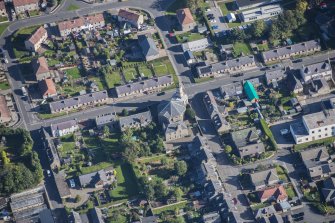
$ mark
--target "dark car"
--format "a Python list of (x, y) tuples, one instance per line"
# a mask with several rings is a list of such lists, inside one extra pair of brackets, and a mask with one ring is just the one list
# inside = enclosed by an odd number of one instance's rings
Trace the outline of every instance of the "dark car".
[(304, 61), (301, 59), (296, 59), (298, 60), (294, 60), (293, 63), (298, 63)]
[(160, 92), (156, 95), (159, 96), (165, 95), (165, 92)]

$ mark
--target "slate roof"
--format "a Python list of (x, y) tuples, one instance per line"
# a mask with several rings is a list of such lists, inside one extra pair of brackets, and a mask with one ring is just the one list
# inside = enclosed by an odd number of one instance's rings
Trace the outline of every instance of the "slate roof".
[(146, 57), (155, 56), (159, 54), (159, 52), (154, 41), (151, 36), (145, 35), (139, 35), (138, 37), (138, 41), (140, 46), (142, 50), (143, 55)]
[(283, 79), (287, 76), (284, 70), (280, 69), (276, 69), (278, 70), (267, 71), (265, 72), (265, 76), (267, 83), (272, 83), (273, 80), (279, 80)]
[(180, 24), (184, 25), (191, 24), (195, 22), (193, 18), (192, 14), (189, 8), (182, 8), (184, 9), (179, 9), (176, 11), (176, 15), (178, 20)]
[(199, 75), (204, 74), (202, 75), (209, 73), (215, 73), (229, 69), (232, 69), (247, 65), (248, 64), (252, 64), (255, 62), (254, 57), (255, 56), (244, 56), (238, 58), (216, 63), (203, 66), (197, 67), (197, 71)]
[(120, 127), (123, 128), (131, 127), (137, 124), (147, 124), (151, 122), (152, 122), (152, 116), (150, 110), (147, 111), (131, 115), (130, 116), (120, 117), (119, 122)]
[(277, 59), (282, 56), (288, 55), (302, 51), (305, 51), (310, 50), (315, 48), (319, 48), (321, 47), (319, 41), (317, 40), (312, 40), (300, 43), (299, 43), (292, 45), (279, 48), (272, 50), (266, 51), (262, 53), (262, 58), (263, 56), (264, 60), (273, 59)]
[(178, 117), (183, 115), (185, 113), (186, 109), (186, 107), (183, 101), (178, 99), (174, 99), (174, 98), (167, 102), (163, 102), (158, 106), (159, 116), (160, 117), (164, 117), (169, 120), (170, 119), (174, 117)]
[(268, 169), (249, 174), (251, 182), (257, 187), (258, 186), (267, 185), (272, 181), (279, 181), (279, 177), (278, 176), (275, 168), (270, 168), (272, 169)]
[(181, 130), (187, 129), (187, 128), (186, 124), (182, 121), (181, 121), (174, 123), (170, 123), (166, 126), (165, 130), (165, 134), (167, 134), (175, 132), (179, 129), (183, 129)]
[(100, 91), (82, 95), (58, 101), (52, 102), (49, 103), (50, 110), (53, 111), (60, 110), (71, 107), (86, 103), (88, 104), (93, 102), (97, 102), (99, 100), (104, 100), (108, 99), (108, 94), (106, 90), (102, 91)]
[(124, 85), (115, 87), (115, 90), (118, 96), (121, 95), (126, 94), (126, 93), (130, 94), (134, 92), (146, 89), (153, 88), (167, 84), (171, 84), (173, 83), (173, 79), (171, 75), (165, 75), (167, 76), (163, 76), (140, 81), (138, 82), (131, 83)]
[(63, 198), (70, 197), (71, 195), (70, 189), (69, 189), (68, 185), (65, 180), (66, 177), (65, 170), (63, 170), (56, 173), (54, 173), (55, 183), (56, 181), (56, 186), (61, 198)]
[(11, 117), (11, 113), (7, 105), (6, 96), (2, 95), (0, 95), (0, 118), (6, 120), (6, 119), (10, 119)]
[(248, 128), (240, 130), (233, 132), (231, 132), (231, 137), (236, 147), (242, 147), (247, 145), (250, 143), (256, 142), (259, 138), (259, 137), (257, 134), (257, 132), (255, 127), (250, 127), (252, 128)]
[(42, 210), (39, 214), (40, 223), (53, 223), (55, 222), (51, 211), (50, 209), (46, 209)]
[(326, 61), (322, 62), (308, 65), (303, 65), (301, 69), (300, 70), (303, 75), (304, 79), (307, 76), (312, 76), (312, 75), (328, 71), (332, 70), (330, 63), (330, 61)]
[(183, 51), (186, 51), (191, 50), (196, 47), (199, 46), (209, 46), (211, 43), (209, 39), (207, 38), (201, 38), (203, 39), (196, 40), (189, 42), (183, 43), (182, 46)]
[(258, 209), (255, 214), (255, 218), (258, 219), (264, 217), (262, 216), (267, 216), (275, 214), (277, 212), (274, 207), (275, 206), (271, 205), (263, 208)]
[(77, 121), (75, 120), (70, 120), (68, 121), (61, 122), (59, 123), (51, 124), (51, 126), (50, 127), (52, 132), (60, 130), (68, 129), (72, 127), (77, 125)]
[(319, 148), (308, 149), (300, 152), (301, 157), (306, 167), (308, 168), (316, 166), (329, 159), (329, 154), (326, 147), (317, 147)]
[(79, 176), (79, 181), (82, 187), (89, 185), (93, 186), (99, 182), (100, 181), (105, 182), (103, 183), (107, 182), (107, 178), (106, 173), (104, 170), (99, 170), (99, 171), (87, 174), (86, 174)]
[(223, 87), (220, 87), (221, 94), (225, 97), (227, 96), (228, 97), (234, 96), (241, 95), (243, 91), (243, 88), (240, 82), (236, 83), (234, 83), (222, 86)]

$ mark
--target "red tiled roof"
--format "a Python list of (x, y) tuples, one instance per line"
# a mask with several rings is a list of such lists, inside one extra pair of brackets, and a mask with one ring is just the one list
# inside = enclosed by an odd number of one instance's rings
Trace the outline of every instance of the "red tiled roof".
[(86, 23), (88, 23), (92, 24), (104, 21), (104, 18), (102, 14), (95, 14), (97, 15), (92, 15), (85, 17), (78, 18), (73, 20), (59, 22), (58, 25), (59, 31), (71, 29), (78, 28), (82, 26)]
[(7, 105), (6, 99), (4, 95), (0, 95), (0, 118), (3, 119), (10, 119), (11, 117), (10, 111)]
[(39, 0), (13, 0), (13, 4), (15, 7), (20, 6), (28, 5), (33, 4), (37, 4)]
[(183, 8), (185, 9), (180, 9), (176, 11), (177, 18), (180, 24), (185, 25), (189, 24), (194, 23), (194, 21), (193, 17), (189, 8)]
[(37, 76), (41, 74), (49, 72), (49, 70), (46, 58), (44, 57), (39, 57), (38, 59), (33, 61), (33, 66), (35, 71), (35, 75)]
[(56, 88), (54, 83), (52, 79), (50, 78), (48, 78), (43, 80), (38, 83), (39, 85), (39, 87), (43, 96), (52, 95), (58, 94), (57, 93)]
[(29, 41), (34, 44), (35, 44), (48, 32), (42, 27), (44, 26), (42, 26), (38, 28), (29, 39), (28, 41)]
[(287, 195), (285, 188), (284, 189), (283, 185), (281, 185), (274, 187), (265, 189), (265, 190), (259, 192), (259, 196), (260, 200), (267, 200), (272, 197), (276, 200), (282, 201), (287, 199), (288, 196)]
[(140, 16), (140, 15), (133, 12), (121, 9), (120, 9), (118, 13), (118, 16), (126, 19), (130, 21), (132, 21), (137, 22)]

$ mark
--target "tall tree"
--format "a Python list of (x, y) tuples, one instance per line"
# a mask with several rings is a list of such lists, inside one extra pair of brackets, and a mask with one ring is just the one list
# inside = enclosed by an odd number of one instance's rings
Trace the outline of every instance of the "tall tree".
[(297, 13), (299, 13), (304, 14), (307, 9), (308, 5), (308, 2), (305, 0), (297, 0), (296, 5), (296, 9)]
[(175, 162), (175, 170), (177, 174), (177, 175), (182, 176), (184, 176), (186, 174), (187, 170), (187, 165), (185, 161), (182, 160), (180, 161)]
[(265, 27), (265, 22), (262, 20), (258, 20), (256, 21), (252, 24), (251, 29), (252, 34), (255, 38), (259, 38), (263, 36), (265, 31), (266, 25)]

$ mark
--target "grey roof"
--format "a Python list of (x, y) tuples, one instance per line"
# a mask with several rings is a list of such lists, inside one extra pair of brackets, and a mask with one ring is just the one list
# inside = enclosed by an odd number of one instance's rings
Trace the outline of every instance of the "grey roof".
[(314, 49), (315, 48), (319, 48), (321, 47), (319, 41), (317, 40), (311, 40), (309, 41), (300, 43), (289, 46), (287, 46), (279, 48), (272, 50), (266, 51), (262, 53), (262, 56), (264, 60), (273, 59), (279, 59), (279, 57), (296, 53), (301, 52), (303, 52)]
[(94, 207), (95, 208), (91, 209), (89, 213), (90, 217), (91, 223), (103, 223), (105, 222), (103, 218), (102, 213), (100, 208)]
[(111, 113), (106, 113), (108, 114), (104, 114), (96, 116), (95, 121), (96, 125), (98, 126), (110, 123), (115, 121), (116, 119), (116, 115), (115, 115)]
[(330, 177), (323, 181), (322, 193), (324, 197), (326, 202), (332, 201), (335, 200), (335, 179), (334, 177)]
[(152, 116), (150, 110), (147, 111), (139, 113), (124, 117), (120, 117), (119, 122), (121, 129), (126, 128), (132, 128), (130, 127), (135, 126), (138, 124), (142, 125), (146, 125), (152, 122)]
[(294, 123), (290, 125), (291, 133), (298, 137), (304, 136), (308, 136), (309, 135), (307, 130), (302, 121), (301, 121)]
[[(191, 50), (196, 47), (201, 47), (198, 49), (204, 49), (202, 48), (209, 46), (211, 43), (209, 39), (207, 38), (202, 38), (202, 39), (191, 41), (192, 42), (183, 43), (182, 46), (183, 51), (186, 51)], [(203, 45), (204, 47), (202, 47)]]
[(238, 58), (216, 63), (203, 66), (197, 67), (197, 71), (199, 75), (203, 75), (209, 73), (213, 73), (225, 72), (225, 70), (230, 69), (238, 68), (241, 66), (245, 66), (245, 65), (254, 63), (254, 56), (244, 56)]
[(59, 163), (60, 165), (60, 159), (58, 153), (58, 152), (52, 139), (50, 135), (46, 130), (47, 129), (42, 127), (42, 131), (43, 135), (45, 141), (44, 142), (45, 149), (50, 149), (52, 156), (52, 161), (58, 164)]
[(284, 223), (284, 222), (283, 218), (279, 215), (275, 213), (275, 214), (272, 215), (268, 217), (264, 217), (259, 220), (259, 223)]
[(82, 95), (75, 97), (73, 97), (59, 101), (51, 102), (50, 101), (49, 106), (51, 111), (61, 110), (67, 108), (74, 107), (72, 106), (77, 106), (88, 103), (96, 102), (99, 100), (105, 100), (108, 98), (108, 94), (106, 90), (102, 91), (100, 91)]
[(65, 179), (66, 177), (65, 170), (63, 170), (56, 173), (54, 173), (55, 183), (56, 181), (56, 186), (61, 198), (63, 198), (71, 196), (71, 193), (67, 183), (66, 183)]
[(263, 143), (261, 142), (259, 143), (252, 143), (244, 146), (238, 147), (238, 152), (241, 158), (242, 157), (249, 156), (253, 156), (257, 154), (261, 154), (261, 153), (265, 152), (265, 147)]
[(143, 35), (139, 35), (138, 38), (139, 44), (142, 50), (142, 52), (145, 57), (158, 55), (159, 53), (159, 52), (154, 41), (151, 36)]
[(217, 104), (213, 94), (211, 91), (207, 91), (204, 97), (204, 101), (207, 111), (210, 116), (214, 126), (218, 130), (222, 129), (223, 131), (231, 129), (229, 124), (220, 112)]
[(258, 16), (262, 18), (262, 16), (264, 16), (263, 19), (266, 15), (268, 17), (278, 15), (277, 12), (282, 12), (282, 9), (279, 4), (273, 4), (275, 5), (270, 5), (259, 7), (244, 11), (241, 12), (241, 16), (245, 19), (249, 19), (252, 20), (254, 16), (258, 17)]
[(329, 60), (326, 61), (309, 65), (303, 65), (300, 71), (303, 75), (303, 77), (307, 76), (311, 76), (320, 73), (332, 70)]
[(207, 213), (203, 214), (202, 219), (203, 222), (206, 223), (216, 222), (220, 221), (221, 223), (221, 218), (219, 213), (217, 212), (209, 212), (211, 213)]
[(183, 101), (177, 98), (172, 98), (171, 100), (167, 102), (163, 102), (158, 106), (159, 116), (160, 117), (164, 117), (169, 120), (170, 119), (176, 117), (182, 116), (185, 112), (186, 111), (186, 107)]
[(329, 159), (329, 154), (326, 147), (317, 147), (319, 148), (314, 148), (305, 150), (300, 152), (301, 157), (306, 167), (309, 168), (314, 167), (321, 164)]
[(223, 96), (224, 97), (229, 97), (241, 95), (243, 92), (243, 87), (241, 83), (239, 81), (238, 83), (234, 83), (222, 86), (220, 89), (221, 93)]
[(40, 223), (53, 223), (55, 222), (51, 211), (50, 209), (46, 209), (42, 210), (39, 214)]
[(302, 119), (308, 129), (310, 130), (328, 126), (333, 125), (335, 124), (335, 111), (333, 110), (328, 110), (327, 113), (323, 111), (315, 113), (307, 114), (309, 115), (304, 115)]
[(250, 179), (254, 186), (258, 186), (267, 185), (271, 182), (276, 181), (278, 182), (279, 181), (279, 177), (278, 176), (275, 168), (270, 168), (272, 169), (268, 169), (261, 171), (260, 171), (253, 173), (250, 174)]
[(267, 83), (271, 83), (275, 80), (281, 80), (285, 78), (286, 78), (287, 75), (286, 75), (285, 71), (281, 69), (277, 69), (277, 70), (266, 71), (265, 74), (265, 76)]
[(79, 180), (82, 187), (86, 186), (87, 185), (94, 185), (101, 180), (104, 182), (107, 182), (107, 178), (106, 173), (104, 170), (99, 170), (98, 172), (94, 172), (87, 174), (86, 174), (79, 176)]
[(251, 143), (254, 143), (258, 141), (259, 137), (256, 131), (256, 128), (254, 127), (250, 127), (252, 128), (248, 128), (240, 130), (233, 132), (231, 132), (231, 137), (236, 147), (242, 147), (247, 145)]
[(175, 122), (167, 124), (167, 125), (165, 129), (165, 134), (167, 134), (175, 132), (179, 129), (187, 129), (187, 128), (186, 124), (182, 121), (178, 121), (180, 122)]
[(75, 120), (71, 120), (62, 122), (54, 124), (53, 125), (52, 123), (50, 127), (52, 132), (54, 132), (60, 130), (68, 129), (72, 127), (77, 125), (77, 121)]
[(153, 88), (167, 84), (171, 84), (173, 83), (173, 79), (171, 75), (165, 75), (167, 76), (163, 76), (140, 81), (138, 82), (131, 83), (121, 86), (114, 87), (118, 96), (125, 94), (129, 94), (133, 93), (137, 91), (143, 91), (147, 89)]

